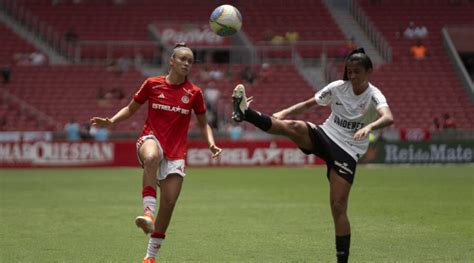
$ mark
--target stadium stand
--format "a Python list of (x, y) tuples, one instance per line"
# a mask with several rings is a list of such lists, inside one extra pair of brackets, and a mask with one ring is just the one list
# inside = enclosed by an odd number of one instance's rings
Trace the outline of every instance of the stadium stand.
[[(206, 23), (210, 10), (219, 4), (213, 1), (205, 2), (197, 6), (189, 4), (194, 8), (182, 9), (183, 3), (174, 1), (165, 1), (157, 5), (149, 1), (127, 1), (122, 5), (115, 5), (110, 1), (100, 1), (86, 0), (76, 5), (71, 1), (58, 1), (58, 4), (52, 5), (53, 1), (39, 1), (21, 0), (16, 2), (28, 9), (31, 13), (47, 24), (52, 25), (55, 30), (65, 35), (72, 27), (80, 40), (130, 40), (145, 41), (149, 39), (146, 27), (150, 22), (180, 20)], [(94, 113), (97, 88), (113, 86), (114, 77), (102, 67), (98, 67), (76, 66), (52, 66), (39, 68), (30, 67), (16, 69), (16, 77), (27, 78), (25, 82), (12, 84), (13, 95), (31, 103), (46, 114), (52, 116), (61, 123), (67, 123), (72, 112), (78, 121), (83, 122)], [(266, 83), (258, 82), (251, 87), (259, 98), (255, 103), (256, 106), (262, 106), (262, 110), (272, 112), (278, 109), (282, 97), (275, 95), (291, 90), (290, 97), (293, 102), (312, 95), (311, 87), (299, 74), (293, 65), (281, 65), (274, 68), (275, 76)], [(300, 40), (326, 40), (343, 39), (341, 32), (329, 17), (328, 13), (319, 1), (312, 1), (313, 6), (308, 9), (302, 3), (293, 5), (294, 11), (312, 17), (317, 10), (318, 15), (311, 25), (328, 28), (330, 30), (310, 30), (304, 19), (297, 19), (292, 23), (279, 26), (274, 34), (283, 34), (287, 31), (299, 30)], [(246, 19), (253, 24), (246, 32), (255, 43), (263, 39), (263, 29), (273, 27), (272, 17), (288, 16), (288, 9), (281, 5), (274, 5), (273, 1), (262, 0), (257, 11), (251, 3), (244, 3), (240, 8)], [(135, 72), (120, 77), (133, 81), (121, 81), (124, 93), (129, 96), (144, 77)], [(67, 96), (61, 96), (61, 105), (50, 105), (52, 97), (45, 94), (52, 93), (59, 88), (64, 89), (65, 80), (70, 91)], [(226, 86), (220, 85), (223, 96), (229, 96), (235, 82)], [(23, 88), (35, 82), (35, 89), (28, 92), (21, 92)], [(181, 12), (161, 12), (164, 6), (171, 10), (180, 8)], [(237, 64), (233, 70), (236, 75), (245, 66)], [(95, 53), (106, 52), (95, 49), (85, 53), (93, 57)], [(133, 21), (124, 21), (123, 16), (134, 16)], [(106, 114), (112, 114), (119, 105), (114, 105)], [(116, 52), (126, 56), (126, 50)], [(55, 108), (67, 109), (55, 113)], [(219, 102), (222, 108), (226, 107), (225, 102)], [(127, 129), (123, 125), (116, 128)], [(194, 73), (200, 68), (197, 64)], [(264, 13), (264, 19), (259, 18)], [(129, 78), (130, 74), (135, 75)]]
[(2, 38), (2, 46), (0, 49), (0, 60), (1, 66), (7, 64), (11, 64), (16, 63), (15, 58), (15, 54), (29, 54), (36, 50), (32, 45), (22, 39), (18, 37), (19, 36), (1, 22), (0, 25), (0, 35)]
[[(242, 83), (246, 85), (248, 96), (254, 96), (255, 98), (251, 105), (262, 111), (270, 114), (282, 109), (282, 108), (307, 99), (311, 97), (314, 93), (309, 83), (301, 77), (295, 66), (291, 65), (271, 65), (270, 69), (272, 73), (269, 77), (264, 77), (261, 71), (261, 65), (254, 65), (252, 68), (256, 74), (256, 80), (251, 84), (238, 74), (248, 65), (233, 65), (226, 69), (234, 75), (222, 81), (211, 81), (220, 92), (221, 99), (218, 103), (218, 107), (222, 113), (222, 118), (230, 118), (232, 111), (229, 98), (231, 97), (233, 89), (236, 83)], [(210, 71), (221, 68), (220, 64), (208, 65), (198, 65), (193, 66), (193, 71), (191, 79), (205, 91), (208, 84), (200, 79), (199, 75), (205, 67)], [(329, 115), (329, 109), (318, 109), (318, 110), (304, 114), (300, 117), (317, 123), (322, 121)]]
[[(459, 129), (473, 129), (474, 125), (470, 119), (474, 114), (474, 107), (456, 74), (443, 46), (441, 36), (441, 29), (446, 26), (453, 25), (474, 25), (472, 18), (474, 11), (474, 3), (470, 1), (459, 1), (460, 5), (454, 4), (449, 1), (427, 1), (423, 0), (403, 1), (395, 1), (385, 0), (375, 4), (368, 0), (357, 0), (375, 26), (389, 42), (393, 51), (393, 63), (384, 65), (377, 69), (372, 78), (372, 82), (381, 88), (388, 98), (392, 106), (397, 128), (429, 128), (434, 117), (439, 117), (448, 112), (453, 116), (457, 123)], [(422, 40), (429, 50), (430, 55), (424, 60), (416, 61), (409, 54), (409, 48), (416, 41), (403, 38), (403, 32), (411, 20), (417, 25), (423, 25), (427, 27), (429, 33), (426, 39)]]
[[(52, 5), (50, 0), (19, 0), (17, 2), (63, 35), (73, 28), (80, 40), (109, 41), (113, 40), (142, 41), (150, 40), (149, 33), (147, 27), (149, 23), (177, 21), (181, 22), (186, 21), (203, 24), (207, 24), (210, 10), (221, 4), (225, 4), (225, 1), (201, 1), (197, 6), (193, 0), (178, 1), (166, 0), (158, 4), (154, 1), (147, 0), (127, 1), (120, 5), (110, 4), (114, 1), (86, 0), (76, 4), (71, 1), (59, 1), (57, 5)], [(286, 32), (297, 32), (301, 41), (344, 41), (345, 38), (325, 7), (319, 0), (305, 1), (301, 0), (283, 1), (259, 0), (257, 5), (254, 1), (242, 1), (239, 5), (239, 9), (244, 17), (244, 30), (252, 42), (269, 45), (269, 39), (276, 35), (285, 37)], [(265, 54), (275, 57), (289, 57), (291, 53), (291, 47), (286, 43), (269, 47)], [(298, 46), (297, 49), (303, 57), (317, 57), (322, 53), (323, 47), (311, 45), (309, 46)], [(104, 57), (105, 47), (100, 48), (96, 46), (83, 50), (86, 58)], [(329, 46), (324, 49), (331, 55), (336, 55), (340, 47)], [(154, 52), (147, 47), (142, 52), (145, 58)], [(128, 54), (132, 52), (126, 48), (119, 49), (114, 52)], [(163, 12), (163, 10), (179, 10), (179, 12)], [(124, 19), (124, 17), (133, 17), (133, 19)]]
[[(199, 22), (207, 24), (210, 11), (220, 4), (225, 4), (225, 1), (201, 1), (198, 5), (192, 0), (177, 1), (165, 0), (159, 2), (147, 0), (126, 1), (122, 4), (114, 5), (113, 1), (93, 0), (85, 0), (75, 5), (72, 1), (58, 1), (58, 5), (52, 5), (52, 0), (18, 0), (17, 2), (28, 8), (32, 13), (64, 34), (71, 28), (74, 28), (81, 39), (94, 40), (148, 40), (147, 25), (152, 22), (169, 21), (180, 21)], [(341, 40), (345, 39), (323, 4), (318, 0), (295, 0), (287, 1), (260, 0), (256, 1), (242, 1), (239, 5), (239, 9), (244, 17), (246, 26), (244, 29), (254, 42), (262, 41), (268, 29), (272, 28), (272, 33), (283, 35), (289, 31), (298, 31), (301, 40)], [(163, 10), (179, 10), (179, 12), (172, 12)], [(316, 28), (322, 28), (325, 30), (313, 30)], [(133, 17), (133, 19), (123, 19), (127, 17)]]
[[(455, 74), (441, 44), (440, 29), (447, 24), (469, 23), (468, 14), (472, 13), (472, 4), (463, 3), (461, 7), (452, 6), (445, 1), (409, 1), (384, 1), (377, 6), (367, 0), (360, 0), (359, 3), (376, 26), (392, 46), (394, 62), (378, 67), (371, 81), (383, 90), (388, 98), (397, 121), (396, 128), (429, 128), (433, 117), (449, 112), (455, 119), (460, 129), (473, 129), (474, 125), (468, 120), (474, 113), (473, 107)], [(27, 102), (62, 124), (66, 123), (73, 114), (79, 122), (86, 122), (91, 115), (101, 114), (110, 115), (130, 99), (131, 95), (145, 77), (133, 69), (118, 75), (101, 66), (70, 65), (41, 67), (25, 66), (14, 66), (14, 79), (22, 79), (21, 83), (13, 81), (8, 92)], [(223, 1), (203, 1), (197, 6), (192, 0), (178, 1), (164, 0), (158, 5), (152, 0), (127, 1), (117, 6), (112, 1), (84, 0), (77, 4), (72, 1), (60, 1), (54, 6), (50, 0), (18, 0), (17, 3), (24, 6), (42, 21), (53, 26), (55, 30), (65, 35), (70, 28), (74, 28), (80, 40), (114, 41), (123, 40), (150, 41), (146, 26), (151, 22), (180, 20), (207, 23), (208, 12)], [(239, 2), (239, 8), (244, 16), (244, 30), (254, 44), (260, 44), (266, 39), (269, 27), (274, 35), (290, 31), (298, 31), (301, 41), (345, 41), (344, 37), (320, 0), (305, 1), (301, 0), (283, 1), (279, 4), (269, 0)], [(264, 82), (258, 80), (249, 87), (249, 94), (255, 96), (254, 106), (268, 113), (310, 97), (312, 93), (311, 87), (293, 65), (272, 65), (273, 75)], [(396, 33), (404, 29), (411, 20), (428, 27), (429, 35), (425, 42), (431, 54), (425, 61), (414, 61), (408, 54), (410, 42), (396, 37)], [(9, 57), (12, 52), (33, 52), (32, 47), (1, 25), (0, 30), (15, 40), (1, 49), (0, 57)], [(217, 103), (227, 118), (231, 114), (227, 99), (238, 79), (233, 82), (217, 83), (223, 99)], [(97, 102), (97, 98), (100, 88), (106, 90), (118, 87), (126, 98), (106, 103)], [(318, 109), (301, 117), (317, 123), (322, 122), (329, 113), (329, 109)], [(231, 70), (235, 76), (245, 65), (234, 65)], [(118, 125), (117, 130), (129, 130), (130, 122)], [(91, 57), (105, 51), (90, 50)], [(202, 69), (204, 65), (195, 65), (194, 74)], [(142, 123), (144, 115), (137, 114), (136, 121)], [(118, 50), (116, 54), (127, 55), (128, 50)], [(313, 49), (302, 53), (314, 56)], [(2, 106), (2, 113), (10, 111), (8, 107)], [(197, 82), (204, 90), (207, 84)], [(181, 12), (162, 12), (177, 9)], [(222, 65), (208, 65), (215, 68)], [(131, 16), (135, 19), (122, 19)], [(281, 53), (276, 56), (287, 56)]]
[[(16, 80), (9, 83), (8, 92), (13, 95), (30, 104), (43, 113), (51, 117), (62, 125), (56, 128), (61, 130), (63, 125), (67, 123), (72, 117), (81, 123), (86, 123), (94, 115), (101, 115), (111, 116), (120, 107), (126, 104), (130, 100), (134, 90), (140, 86), (144, 78), (140, 73), (132, 69), (119, 75), (108, 71), (104, 66), (92, 66), (88, 65), (82, 66), (68, 65), (66, 66), (19, 66), (14, 68), (14, 75)], [(131, 121), (117, 125), (116, 130), (129, 130), (130, 126), (133, 121), (143, 122), (144, 114), (137, 114)], [(42, 127), (29, 127), (27, 123), (19, 125), (12, 120), (7, 123), (15, 127), (8, 127), (7, 130), (13, 130), (17, 128), (23, 130), (37, 130)], [(113, 94), (113, 90), (119, 90), (123, 95), (123, 99), (119, 99)]]

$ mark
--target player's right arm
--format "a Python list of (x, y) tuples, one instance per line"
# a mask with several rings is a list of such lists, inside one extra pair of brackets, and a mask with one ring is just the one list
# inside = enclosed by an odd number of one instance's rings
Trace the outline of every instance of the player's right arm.
[(307, 100), (296, 104), (278, 112), (273, 114), (272, 117), (273, 117), (277, 119), (283, 119), (287, 117), (288, 116), (300, 114), (317, 105), (316, 101), (314, 97), (311, 98)]
[(332, 89), (344, 83), (344, 81), (335, 81), (325, 86), (315, 94), (315, 96), (307, 100), (296, 104), (288, 108), (273, 114), (272, 116), (277, 119), (283, 119), (291, 115), (296, 115), (304, 112), (313, 107), (318, 106), (326, 106), (330, 104), (332, 99)]
[(92, 125), (95, 125), (101, 127), (106, 127), (111, 125), (122, 121), (127, 119), (133, 115), (140, 107), (143, 104), (140, 104), (133, 99), (132, 99), (128, 105), (124, 107), (120, 110), (111, 118), (93, 117), (90, 121)]

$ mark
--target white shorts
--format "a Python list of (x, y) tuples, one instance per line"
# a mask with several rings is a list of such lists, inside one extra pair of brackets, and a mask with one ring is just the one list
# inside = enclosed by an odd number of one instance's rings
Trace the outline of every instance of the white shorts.
[(159, 174), (157, 177), (158, 181), (166, 179), (169, 174), (177, 174), (183, 177), (185, 176), (185, 163), (184, 159), (174, 160), (167, 160), (163, 155), (163, 151), (162, 147), (160, 143), (154, 135), (146, 135), (139, 138), (136, 143), (137, 157), (143, 168), (143, 162), (140, 157), (139, 150), (143, 144), (146, 140), (151, 139), (156, 142), (157, 145), (163, 156), (160, 161), (160, 165)]

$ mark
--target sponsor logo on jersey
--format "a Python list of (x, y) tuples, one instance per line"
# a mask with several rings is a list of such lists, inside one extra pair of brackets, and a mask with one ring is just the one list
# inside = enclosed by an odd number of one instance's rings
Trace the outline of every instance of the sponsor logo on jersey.
[(191, 89), (187, 89), (183, 88), (184, 91), (188, 94), (192, 96), (193, 94)]
[(371, 97), (371, 98), (374, 103), (376, 106), (380, 103), (376, 97), (374, 96)]
[(336, 115), (334, 117), (334, 123), (341, 127), (355, 131), (357, 131), (358, 130), (364, 126), (364, 123), (360, 122), (357, 122), (349, 121), (340, 117)]
[(322, 92), (319, 97), (320, 100), (321, 98), (321, 100), (330, 95), (331, 95), (331, 91), (329, 90)]
[(164, 94), (162, 93), (157, 97), (160, 98), (165, 98)]
[(182, 102), (186, 104), (189, 103), (189, 97), (187, 96), (183, 96), (181, 99)]
[(357, 106), (359, 110), (360, 113), (363, 114), (366, 112), (366, 107), (367, 103), (363, 102), (365, 103), (362, 103)]
[(167, 111), (180, 113), (186, 115), (190, 114), (190, 110), (182, 108), (178, 106), (173, 106), (165, 105), (157, 103), (153, 103), (152, 106), (153, 109), (163, 110)]

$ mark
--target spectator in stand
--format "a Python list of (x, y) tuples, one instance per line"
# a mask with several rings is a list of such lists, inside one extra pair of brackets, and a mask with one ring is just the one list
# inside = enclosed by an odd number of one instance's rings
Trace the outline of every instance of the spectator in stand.
[(252, 84), (253, 84), (256, 79), (257, 79), (257, 75), (253, 69), (252, 70), (251, 66), (247, 66), (243, 68), (240, 73), (241, 78), (247, 82), (247, 83)]
[(1, 72), (3, 80), (3, 84), (8, 84), (10, 81), (11, 71), (9, 66), (8, 65), (4, 65), (2, 68)]
[(95, 126), (91, 126), (90, 130), (90, 134), (95, 141), (107, 141), (108, 139), (108, 135), (109, 133), (107, 128), (99, 127)]
[(29, 55), (29, 60), (31, 65), (36, 65), (34, 66), (41, 65), (45, 64), (46, 60), (46, 56), (43, 53), (36, 51)]
[(410, 49), (410, 53), (414, 59), (418, 60), (422, 60), (426, 58), (429, 55), (428, 50), (426, 46), (422, 44), (421, 40), (418, 40), (415, 45), (413, 45)]
[(242, 138), (242, 134), (243, 130), (241, 126), (237, 125), (231, 124), (228, 129), (229, 135), (231, 140), (234, 141), (240, 140)]
[(214, 109), (216, 104), (220, 97), (220, 92), (217, 88), (215, 82), (212, 82), (211, 80), (204, 90), (204, 97), (207, 105), (206, 106), (211, 109)]
[(25, 53), (15, 53), (14, 56), (15, 63), (18, 65), (24, 66), (25, 65), (30, 65), (30, 59), (29, 54)]
[(92, 137), (90, 133), (91, 125), (90, 123), (84, 123), (80, 129), (80, 138), (83, 140), (88, 140), (92, 139)]
[(68, 141), (78, 141), (81, 139), (80, 132), (80, 127), (79, 123), (76, 122), (74, 118), (71, 118), (69, 122), (65, 125), (64, 129), (66, 133), (66, 137)]
[(433, 119), (433, 123), (432, 130), (433, 130), (437, 131), (441, 129), (441, 125), (438, 117), (436, 117)]
[(423, 39), (427, 37), (428, 35), (428, 29), (424, 26), (416, 26), (414, 22), (410, 22), (408, 27), (405, 30), (403, 34), (405, 38), (410, 39)]
[(119, 58), (118, 57), (117, 62), (118, 66), (121, 71), (124, 72), (128, 71), (133, 64), (131, 59), (123, 56)]
[(294, 43), (298, 42), (299, 38), (299, 33), (295, 31), (288, 31), (290, 32), (286, 32), (285, 37), (286, 37), (286, 41), (290, 44), (296, 44)]
[(271, 67), (270, 69), (270, 64), (265, 62), (265, 63), (262, 64), (261, 69), (259, 73), (259, 76), (263, 82), (269, 81), (273, 74)]
[(65, 40), (70, 43), (74, 43), (78, 41), (79, 37), (74, 28), (72, 27), (70, 27), (66, 33), (65, 36)]
[(219, 81), (223, 78), (223, 74), (224, 75), (222, 71), (217, 68), (215, 69), (214, 69), (209, 72), (209, 77), (210, 75), (211, 80), (215, 81)]
[(414, 37), (417, 39), (423, 39), (427, 38), (428, 34), (428, 31), (426, 27), (424, 26), (418, 26), (415, 28)]
[(281, 45), (284, 44), (285, 40), (285, 38), (281, 35), (274, 35), (271, 39), (271, 44), (277, 45)]
[(445, 113), (444, 116), (444, 121), (443, 128), (446, 130), (456, 129), (456, 124), (454, 120), (450, 115), (449, 113)]
[(218, 128), (218, 116), (217, 103), (220, 97), (220, 92), (217, 88), (215, 83), (212, 81), (203, 89), (206, 106), (208, 110), (206, 113), (210, 126), (214, 128)]
[(409, 25), (405, 30), (403, 34), (405, 38), (410, 39), (414, 39), (415, 37), (415, 32), (416, 28), (415, 23), (411, 21), (410, 23), (409, 21)]

